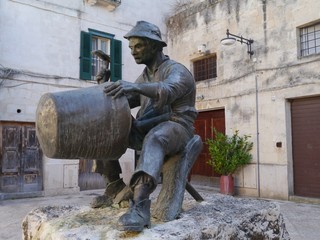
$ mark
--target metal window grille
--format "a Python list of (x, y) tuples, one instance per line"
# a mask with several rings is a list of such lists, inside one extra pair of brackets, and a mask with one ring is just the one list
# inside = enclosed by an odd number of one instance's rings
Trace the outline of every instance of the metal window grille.
[(217, 77), (217, 72), (216, 67), (217, 69), (216, 55), (214, 55), (207, 58), (202, 59), (198, 60), (193, 63), (194, 75), (195, 81), (200, 81), (210, 79)]
[(303, 28), (300, 29), (300, 49), (301, 53), (300, 53), (302, 57), (320, 53), (320, 23), (318, 23), (313, 25)]

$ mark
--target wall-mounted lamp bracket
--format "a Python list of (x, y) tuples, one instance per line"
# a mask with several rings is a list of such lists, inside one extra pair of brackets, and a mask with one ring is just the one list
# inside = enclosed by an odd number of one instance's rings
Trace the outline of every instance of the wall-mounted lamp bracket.
[(251, 44), (255, 41), (254, 40), (245, 38), (244, 37), (235, 35), (230, 33), (228, 28), (226, 32), (227, 37), (222, 39), (221, 42), (222, 45), (231, 45), (235, 43), (237, 41), (243, 44), (243, 43), (247, 45), (247, 52), (250, 56), (251, 57), (254, 53), (251, 48)]

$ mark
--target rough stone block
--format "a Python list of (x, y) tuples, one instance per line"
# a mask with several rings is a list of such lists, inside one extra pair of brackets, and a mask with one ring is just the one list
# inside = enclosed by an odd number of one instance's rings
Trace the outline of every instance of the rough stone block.
[(217, 194), (201, 193), (205, 200), (201, 203), (194, 201), (190, 195), (186, 194), (183, 205), (183, 210), (178, 219), (168, 222), (161, 222), (153, 218), (151, 229), (145, 229), (140, 233), (124, 232), (118, 231), (116, 227), (118, 218), (127, 210), (123, 208), (115, 208), (93, 209), (87, 206), (49, 206), (35, 209), (26, 216), (22, 223), (24, 240), (35, 239), (84, 240), (88, 239), (92, 240), (99, 239), (138, 239), (142, 240), (171, 239), (259, 239), (290, 239), (279, 206), (271, 201), (242, 198), (238, 198)]

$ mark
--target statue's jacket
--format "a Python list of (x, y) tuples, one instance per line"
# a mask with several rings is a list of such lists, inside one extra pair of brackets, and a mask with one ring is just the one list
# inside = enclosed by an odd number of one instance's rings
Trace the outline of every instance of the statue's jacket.
[(168, 121), (168, 120), (176, 122), (182, 125), (191, 132), (195, 131), (193, 126), (197, 113), (195, 107), (195, 98), (196, 88), (194, 79), (191, 73), (186, 67), (179, 63), (166, 57), (162, 63), (158, 67), (153, 74), (150, 74), (146, 67), (135, 83), (152, 83), (156, 85), (158, 90), (157, 98), (151, 99), (140, 94), (135, 93), (127, 95), (130, 107), (141, 106), (136, 118), (135, 126), (138, 126), (142, 131), (147, 132), (153, 127), (164, 121)]

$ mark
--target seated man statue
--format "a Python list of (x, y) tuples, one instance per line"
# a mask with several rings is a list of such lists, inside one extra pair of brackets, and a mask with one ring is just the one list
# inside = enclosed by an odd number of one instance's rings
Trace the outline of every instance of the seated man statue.
[[(129, 147), (140, 151), (138, 163), (129, 183), (129, 187), (133, 194), (125, 195), (131, 197), (129, 210), (118, 221), (120, 230), (133, 231), (142, 231), (146, 226), (150, 228), (150, 204), (149, 195), (155, 190), (165, 160), (174, 155), (181, 153), (190, 139), (194, 136), (194, 123), (197, 113), (195, 106), (195, 94), (196, 90), (194, 78), (187, 68), (164, 55), (162, 50), (167, 44), (162, 40), (159, 28), (153, 24), (143, 21), (139, 21), (124, 37), (129, 40), (129, 48), (137, 64), (145, 64), (146, 68), (134, 83), (121, 80), (108, 85), (103, 89), (106, 94), (115, 98), (125, 96), (128, 100), (130, 108), (140, 106), (137, 118), (133, 119), (129, 142)], [(98, 169), (110, 182), (106, 189), (105, 195), (101, 197), (106, 201), (112, 202), (118, 193), (126, 187), (119, 175), (121, 169), (118, 161), (99, 162)], [(98, 201), (92, 205), (99, 207)]]

